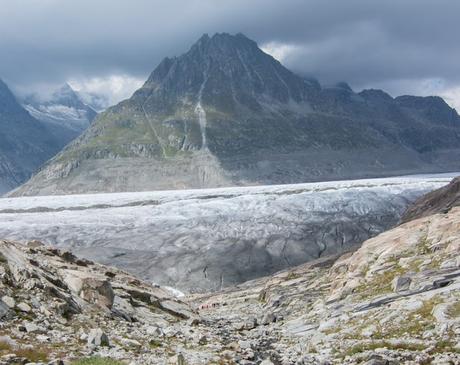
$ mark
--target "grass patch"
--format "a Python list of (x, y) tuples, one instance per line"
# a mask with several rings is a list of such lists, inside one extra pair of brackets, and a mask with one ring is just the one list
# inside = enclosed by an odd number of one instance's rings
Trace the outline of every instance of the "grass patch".
[(456, 347), (456, 343), (449, 339), (445, 340), (441, 340), (437, 342), (433, 350), (429, 352), (432, 354), (439, 353), (451, 352), (454, 353), (459, 353), (459, 351)]
[(408, 314), (408, 316), (399, 322), (391, 325), (388, 327), (379, 326), (379, 331), (375, 334), (374, 338), (400, 338), (405, 335), (409, 335), (415, 337), (421, 337), (425, 331), (435, 328), (434, 327), (435, 320), (432, 313), (434, 307), (442, 301), (438, 298), (432, 298), (423, 303), (422, 307)]
[(47, 349), (37, 348), (30, 348), (14, 347), (9, 343), (3, 340), (0, 344), (0, 355), (4, 355), (7, 354), (12, 353), (19, 357), (24, 357), (30, 362), (48, 362), (48, 355), (49, 351)]
[(292, 271), (288, 273), (286, 277), (286, 281), (297, 279), (298, 278), (302, 276), (298, 273)]
[(460, 317), (460, 301), (456, 301), (455, 303), (448, 307), (447, 313), (449, 317), (453, 318), (457, 318)]
[(432, 241), (427, 238), (427, 234), (424, 234), (419, 240), (417, 244), (417, 250), (419, 255), (424, 255), (429, 254), (431, 253), (431, 249)]
[(380, 274), (377, 274), (369, 280), (355, 288), (354, 293), (358, 293), (361, 299), (365, 299), (373, 297), (393, 291), (392, 290), (392, 282), (394, 278), (401, 275), (405, 273), (405, 270), (396, 262), (393, 267)]
[(390, 350), (400, 350), (417, 351), (421, 351), (425, 349), (425, 346), (420, 344), (406, 343), (393, 343), (386, 341), (375, 341), (377, 342), (363, 343), (359, 344), (351, 347), (342, 354), (343, 357), (355, 355), (366, 351), (370, 351), (375, 350), (379, 348), (386, 348)]
[(9, 343), (4, 341), (0, 341), (0, 352), (8, 352), (12, 351), (12, 348), (10, 344)]
[(43, 350), (34, 348), (30, 349), (22, 348), (18, 348), (20, 349), (14, 349), (13, 351), (17, 356), (25, 358), (31, 362), (47, 362), (48, 360), (48, 351)]
[(71, 362), (71, 365), (125, 365), (125, 363), (120, 361), (109, 358), (105, 358), (96, 356), (97, 357), (93, 357), (76, 360)]
[(157, 348), (162, 347), (162, 342), (155, 339), (153, 339), (149, 341), (149, 344), (150, 348), (154, 349)]

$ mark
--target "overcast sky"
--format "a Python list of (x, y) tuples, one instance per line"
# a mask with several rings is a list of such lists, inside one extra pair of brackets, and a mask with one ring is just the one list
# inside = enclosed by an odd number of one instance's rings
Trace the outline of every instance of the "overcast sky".
[(460, 108), (460, 0), (187, 0), (0, 0), (0, 76), (18, 92), (23, 93), (34, 89), (43, 90), (68, 82), (77, 89), (104, 94), (112, 103), (129, 96), (147, 77), (163, 57), (183, 54), (204, 33), (212, 34), (216, 32), (244, 33), (293, 71), (317, 77), (322, 83), (333, 83), (345, 80), (356, 90), (372, 87), (385, 89), (392, 94), (442, 95), (451, 105)]

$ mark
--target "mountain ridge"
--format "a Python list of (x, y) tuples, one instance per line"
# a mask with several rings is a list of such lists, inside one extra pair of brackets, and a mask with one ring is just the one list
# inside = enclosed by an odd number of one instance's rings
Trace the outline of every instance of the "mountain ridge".
[(204, 34), (184, 55), (164, 59), (132, 97), (110, 108), (96, 119), (88, 131), (47, 164), (33, 179), (13, 194), (20, 195), (38, 195), (114, 191), (131, 191), (288, 183), (336, 179), (458, 170), (460, 158), (460, 116), (439, 98), (405, 97), (393, 98), (382, 91), (368, 90), (356, 93), (344, 83), (332, 87), (323, 87), (316, 81), (296, 75), (260, 49), (255, 42), (240, 34), (233, 36), (226, 33), (220, 33), (210, 37)]

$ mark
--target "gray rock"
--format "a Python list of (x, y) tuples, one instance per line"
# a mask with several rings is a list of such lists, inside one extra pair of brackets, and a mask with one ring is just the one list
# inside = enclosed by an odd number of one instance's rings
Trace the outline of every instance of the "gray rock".
[(22, 302), (17, 305), (17, 307), (18, 309), (23, 312), (27, 312), (27, 313), (32, 311), (32, 309), (27, 303), (23, 302)]
[(34, 323), (30, 322), (25, 322), (23, 325), (27, 333), (41, 333), (45, 332), (45, 329), (39, 326)]
[(164, 331), (161, 328), (157, 326), (148, 326), (145, 331), (147, 334), (147, 335), (151, 336), (155, 338), (163, 338), (165, 335)]
[(3, 296), (1, 299), (9, 308), (13, 309), (15, 306), (15, 300), (11, 297), (7, 296)]
[(189, 307), (180, 302), (172, 300), (164, 300), (159, 303), (159, 304), (161, 308), (162, 309), (171, 313), (172, 314), (176, 316), (184, 319), (188, 319), (192, 317), (196, 317), (196, 314), (191, 311)]
[(238, 343), (239, 346), (242, 350), (251, 349), (251, 342), (246, 340), (242, 340), (238, 341)]
[(99, 328), (95, 329), (93, 329), (89, 332), (87, 341), (88, 345), (97, 347), (102, 346), (109, 346), (109, 339), (107, 335)]
[(264, 360), (259, 364), (262, 365), (274, 365), (274, 364), (270, 359), (266, 359)]
[(8, 315), (10, 311), (10, 307), (7, 305), (1, 300), (0, 301), (0, 319)]
[(406, 276), (398, 276), (393, 279), (392, 284), (392, 288), (394, 292), (399, 292), (409, 290), (412, 280), (410, 277)]
[(276, 322), (277, 318), (275, 314), (272, 312), (268, 312), (267, 314), (266, 312), (262, 318), (261, 323), (263, 325), (267, 325), (271, 323)]

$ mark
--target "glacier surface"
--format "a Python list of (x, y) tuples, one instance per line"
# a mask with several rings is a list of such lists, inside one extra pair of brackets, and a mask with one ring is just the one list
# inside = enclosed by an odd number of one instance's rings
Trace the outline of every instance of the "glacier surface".
[(0, 199), (0, 238), (24, 241), (37, 239), (62, 248), (69, 248), (80, 256), (122, 268), (150, 281), (179, 289), (185, 292), (197, 292), (218, 289), (293, 266), (324, 255), (350, 250), (368, 238), (396, 224), (408, 204), (423, 194), (447, 184), (455, 174), (435, 174), (375, 179), (267, 186), (174, 191), (4, 198)]

